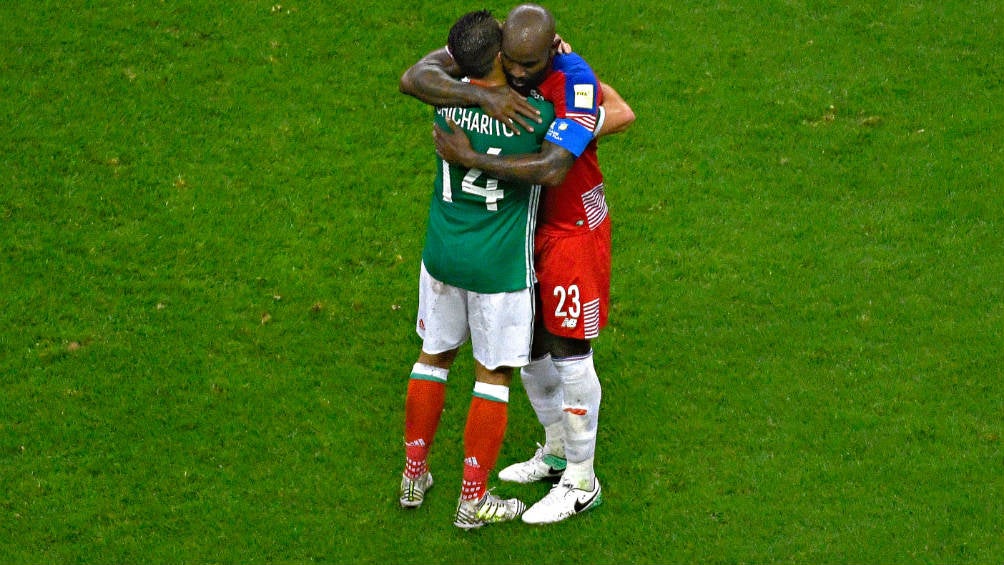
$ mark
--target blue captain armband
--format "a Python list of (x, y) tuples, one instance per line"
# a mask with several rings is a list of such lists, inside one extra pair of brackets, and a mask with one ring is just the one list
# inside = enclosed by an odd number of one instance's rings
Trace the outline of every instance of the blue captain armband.
[(594, 138), (594, 131), (575, 120), (567, 118), (559, 118), (552, 121), (544, 140), (555, 144), (569, 151), (577, 157), (581, 155)]

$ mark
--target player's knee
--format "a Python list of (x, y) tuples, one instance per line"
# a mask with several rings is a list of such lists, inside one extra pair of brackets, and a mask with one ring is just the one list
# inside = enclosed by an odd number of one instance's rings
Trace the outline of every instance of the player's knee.
[(424, 364), (446, 369), (450, 369), (458, 353), (459, 348), (433, 354), (422, 351), (419, 356), (418, 362)]
[(513, 368), (504, 366), (498, 367), (490, 370), (479, 362), (476, 362), (475, 369), (475, 381), (495, 385), (500, 385), (508, 387), (511, 383), (513, 372)]

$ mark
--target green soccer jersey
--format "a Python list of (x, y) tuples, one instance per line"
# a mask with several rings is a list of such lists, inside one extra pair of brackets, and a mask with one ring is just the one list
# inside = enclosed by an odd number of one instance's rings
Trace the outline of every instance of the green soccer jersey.
[[(478, 169), (468, 169), (437, 159), (438, 168), (429, 214), (423, 258), (426, 269), (436, 279), (453, 286), (480, 293), (500, 293), (529, 288), (533, 281), (533, 240), (540, 186), (499, 180), (490, 177)], [(538, 127), (531, 133), (524, 131), (518, 135), (476, 107), (437, 108), (435, 122), (446, 129), (446, 116), (454, 120), (467, 134), (474, 150), (491, 154), (508, 155), (538, 152), (547, 127)], [(544, 125), (554, 120), (553, 106), (541, 98), (530, 97), (529, 101), (540, 110)]]

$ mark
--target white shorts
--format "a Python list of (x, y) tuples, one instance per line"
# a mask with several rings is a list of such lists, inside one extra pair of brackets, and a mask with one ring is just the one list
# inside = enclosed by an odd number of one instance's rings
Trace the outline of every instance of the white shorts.
[(533, 320), (533, 301), (532, 290), (528, 288), (519, 291), (487, 294), (473, 292), (448, 285), (433, 278), (426, 270), (423, 263), (420, 276), (417, 333), (423, 340), (422, 350), (432, 355), (458, 348), (471, 338), (474, 359), (490, 370), (500, 367), (523, 367), (529, 362)]

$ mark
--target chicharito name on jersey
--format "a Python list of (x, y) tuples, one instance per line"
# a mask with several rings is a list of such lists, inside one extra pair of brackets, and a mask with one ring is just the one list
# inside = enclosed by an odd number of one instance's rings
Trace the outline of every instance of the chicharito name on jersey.
[(513, 137), (515, 134), (509, 127), (488, 115), (482, 113), (476, 109), (461, 107), (445, 107), (437, 109), (437, 113), (445, 118), (451, 119), (455, 122), (463, 129), (477, 133), (494, 136)]

